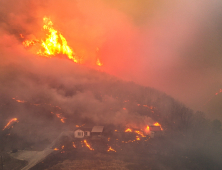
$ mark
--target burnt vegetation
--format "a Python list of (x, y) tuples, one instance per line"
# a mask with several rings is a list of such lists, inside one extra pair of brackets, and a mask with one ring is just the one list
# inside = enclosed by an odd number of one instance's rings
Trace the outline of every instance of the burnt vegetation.
[[(4, 170), (11, 169), (11, 162), (16, 161), (7, 155), (10, 152), (15, 152), (18, 150), (42, 150), (48, 146), (61, 132), (74, 130), (76, 124), (104, 125), (106, 130), (101, 140), (87, 140), (94, 150), (90, 150), (86, 147), (82, 147), (82, 140), (63, 137), (53, 146), (59, 148), (42, 161), (32, 168), (32, 170), (43, 169), (49, 169), (58, 170), (70, 167), (74, 169), (79, 167), (83, 169), (101, 169), (105, 167), (108, 169), (176, 169), (213, 169), (218, 170), (222, 169), (222, 139), (221, 122), (218, 120), (208, 120), (202, 112), (194, 112), (181, 103), (169, 96), (152, 88), (140, 86), (132, 82), (126, 82), (106, 74), (76, 65), (69, 73), (59, 73), (55, 75), (50, 72), (46, 72), (44, 76), (34, 71), (27, 70), (12, 66), (8, 66), (5, 72), (1, 72), (0, 77), (1, 94), (0, 99), (0, 106), (1, 128), (3, 129), (10, 119), (15, 117), (19, 120), (8, 128), (0, 131), (0, 146), (2, 158), (1, 164)], [(140, 129), (150, 122), (150, 120), (161, 123), (163, 130), (163, 134), (152, 139), (148, 137), (143, 138), (135, 142), (125, 143), (121, 141), (128, 141), (135, 138), (135, 134), (128, 134), (124, 133), (125, 128), (129, 126)], [(19, 162), (17, 159), (14, 169), (21, 169), (21, 165), (25, 165), (24, 161)], [(107, 152), (109, 145), (117, 151), (115, 152)], [(61, 122), (61, 117), (65, 119), (65, 123)], [(73, 147), (73, 141), (77, 147)], [(86, 163), (85, 167), (81, 165)]]

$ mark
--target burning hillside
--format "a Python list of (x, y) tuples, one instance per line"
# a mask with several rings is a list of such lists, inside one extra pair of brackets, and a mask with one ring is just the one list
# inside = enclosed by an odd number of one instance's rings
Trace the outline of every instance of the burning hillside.
[[(173, 89), (174, 93), (182, 93), (175, 90), (179, 85), (185, 82), (180, 79), (186, 77), (180, 75), (180, 71), (170, 70), (168, 66), (173, 68), (176, 58), (174, 53), (176, 44), (169, 42), (189, 42), (189, 36), (195, 35), (195, 31), (188, 29), (193, 22), (177, 24), (170, 24), (182, 19), (175, 19), (169, 14), (160, 19), (165, 28), (172, 33), (165, 36), (160, 36), (161, 29), (158, 23), (153, 28), (147, 23), (141, 23), (125, 15), (127, 9), (117, 10), (104, 0), (82, 1), (30, 1), (2, 0), (0, 4), (0, 97), (0, 164), (5, 170), (18, 169), (85, 169), (167, 169), (222, 169), (221, 156), (221, 124), (219, 120), (210, 121), (205, 118), (202, 112), (195, 113), (183, 104), (163, 92), (115, 77), (114, 75), (141, 83), (147, 82), (155, 87), (162, 87), (162, 89)], [(174, 35), (176, 31), (163, 23), (167, 19), (174, 19), (168, 24), (188, 28)], [(172, 71), (179, 74), (174, 77), (179, 83), (174, 86), (171, 75)], [(149, 10), (157, 5), (149, 3)], [(97, 69), (103, 68), (108, 74)], [(220, 97), (221, 89), (215, 96)], [(182, 65), (176, 63), (176, 69)], [(159, 19), (159, 13), (155, 15)], [(148, 30), (148, 34), (142, 35)], [(178, 46), (185, 46), (182, 43)]]
[[(82, 58), (77, 56), (73, 50), (69, 47), (67, 41), (63, 35), (61, 33), (54, 29), (53, 24), (53, 22), (48, 17), (44, 17), (43, 20), (44, 26), (43, 24), (43, 29), (47, 31), (48, 32), (46, 36), (45, 40), (40, 40), (36, 39), (32, 40), (24, 40), (22, 44), (26, 47), (28, 48), (29, 47), (30, 48), (35, 45), (38, 45), (40, 49), (37, 49), (37, 50), (36, 54), (39, 55), (51, 58), (51, 57), (56, 56), (59, 54), (63, 54), (69, 59), (76, 63), (80, 63), (82, 64), (85, 59)], [(99, 59), (100, 58), (97, 58), (96, 65), (101, 66), (103, 65)], [(20, 35), (21, 39), (24, 39), (25, 38), (21, 33)]]
[[(95, 154), (100, 153), (105, 154), (116, 154), (121, 161), (128, 154), (127, 160), (139, 165), (140, 159), (146, 162), (144, 159), (150, 154), (162, 156), (170, 151), (172, 146), (165, 148), (166, 143), (170, 140), (164, 136), (157, 138), (152, 138), (151, 128), (158, 131), (162, 129), (169, 135), (174, 131), (178, 131), (189, 128), (190, 119), (192, 112), (184, 106), (173, 99), (162, 93), (150, 88), (137, 85), (131, 82), (125, 82), (114, 77), (85, 67), (66, 60), (55, 58), (50, 59), (39, 57), (31, 59), (29, 55), (26, 60), (32, 63), (32, 67), (23, 63), (9, 64), (7, 68), (2, 67), (5, 71), (1, 73), (1, 113), (2, 121), (2, 130), (7, 125), (11, 126), (13, 122), (18, 121), (13, 128), (8, 128), (2, 131), (2, 140), (1, 146), (4, 151), (16, 150), (40, 150), (38, 154), (42, 155), (43, 151), (50, 154), (45, 159), (46, 164), (37, 164), (34, 168), (40, 169), (49, 168), (48, 165), (52, 166), (58, 163), (58, 161), (70, 158), (77, 160), (76, 154), (81, 155), (78, 159), (85, 159), (84, 153), (90, 154), (86, 158), (92, 160)], [(78, 128), (83, 128), (87, 125), (95, 125), (95, 124), (107, 127), (107, 132), (101, 140), (82, 139), (78, 140), (70, 138), (69, 131), (73, 131)], [(58, 137), (63, 131), (66, 134), (63, 139)], [(41, 69), (37, 68), (42, 61)], [(69, 69), (65, 71), (64, 67)], [(143, 167), (147, 167), (146, 163)], [(56, 161), (51, 161), (56, 158)]]

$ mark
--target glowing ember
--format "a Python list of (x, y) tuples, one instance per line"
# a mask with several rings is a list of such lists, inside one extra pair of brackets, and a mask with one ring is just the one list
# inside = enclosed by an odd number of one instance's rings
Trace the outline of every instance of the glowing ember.
[(62, 114), (56, 114), (56, 116), (60, 119), (62, 123), (65, 123), (65, 119), (67, 118), (64, 117), (60, 115)]
[(126, 141), (122, 141), (122, 143), (132, 143), (136, 141), (137, 140), (130, 140)]
[(160, 126), (161, 130), (163, 130), (161, 126), (157, 121), (155, 124), (154, 122), (154, 126)]
[(19, 100), (15, 100), (20, 103), (25, 103), (26, 101)]
[(10, 126), (13, 122), (17, 122), (18, 119), (16, 118), (14, 118), (10, 120), (3, 129), (4, 130)]
[(103, 65), (98, 58), (96, 63), (98, 66), (102, 66)]
[(150, 129), (148, 125), (147, 126), (145, 130), (145, 131), (149, 131)]
[(19, 34), (21, 38), (23, 38), (25, 37), (21, 34)]
[(76, 146), (74, 142), (73, 143), (73, 147), (76, 148)]
[(132, 132), (132, 129), (129, 128), (124, 131), (126, 132)]
[(117, 151), (112, 148), (111, 149), (111, 145), (107, 151), (110, 152), (111, 151), (115, 152)]
[(91, 147), (87, 142), (88, 141), (84, 140), (85, 145), (91, 150), (95, 150), (92, 148)]
[(217, 94), (222, 93), (222, 89), (220, 89), (219, 92), (215, 93), (215, 95), (219, 95)]
[(81, 125), (76, 125), (76, 127), (83, 127), (85, 124)]
[(142, 137), (146, 137), (143, 133), (143, 132), (137, 130), (134, 132), (138, 134)]
[(139, 136), (136, 136), (136, 140), (140, 140)]
[(153, 126), (159, 126), (161, 125), (157, 122), (153, 124), (155, 125)]
[(25, 103), (27, 101), (21, 100), (16, 100), (15, 98), (11, 98), (14, 100), (19, 103)]
[[(205, 106), (208, 102), (210, 102), (214, 97), (213, 95), (209, 100), (204, 103)], [(219, 91), (215, 93), (215, 96), (219, 94), (220, 93), (222, 93), (222, 89), (219, 90)]]
[(64, 145), (60, 148), (64, 149)]
[(155, 107), (146, 105), (143, 105), (143, 107), (146, 107), (152, 110), (156, 108)]
[(58, 148), (54, 148), (55, 152), (56, 151), (60, 150)]

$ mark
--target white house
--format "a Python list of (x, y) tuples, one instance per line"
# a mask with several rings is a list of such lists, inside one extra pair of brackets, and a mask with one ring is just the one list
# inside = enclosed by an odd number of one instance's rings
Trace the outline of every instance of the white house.
[(95, 126), (92, 128), (87, 128), (83, 127), (79, 128), (78, 129), (74, 131), (74, 137), (77, 138), (81, 138), (88, 137), (92, 135), (95, 136), (95, 135), (97, 136), (101, 136), (101, 135), (103, 131), (104, 126)]
[(77, 138), (83, 138), (84, 136), (84, 131), (79, 129), (78, 128), (75, 132), (74, 130), (74, 137)]

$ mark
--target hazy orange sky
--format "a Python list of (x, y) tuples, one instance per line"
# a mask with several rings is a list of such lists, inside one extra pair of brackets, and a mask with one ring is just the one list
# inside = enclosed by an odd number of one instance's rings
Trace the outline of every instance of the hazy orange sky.
[[(29, 55), (33, 58), (33, 52), (36, 47), (27, 49), (23, 49), (22, 44), (23, 39), (19, 36), (20, 33), (24, 35), (25, 39), (38, 39), (45, 36), (42, 27), (42, 18), (46, 16), (50, 17), (53, 22), (55, 27), (62, 33), (67, 40), (70, 47), (74, 50), (76, 54), (84, 59), (86, 65), (92, 67), (98, 57), (104, 65), (98, 69), (100, 70), (119, 77), (125, 80), (134, 81), (139, 84), (146, 86), (150, 86), (162, 91), (183, 102), (193, 109), (202, 109), (203, 104), (217, 92), (222, 86), (221, 76), (222, 74), (221, 46), (222, 40), (222, 2), (218, 0), (214, 1), (205, 0), (199, 1), (188, 0), (184, 1), (180, 0), (171, 0), (167, 1), (155, 0), (75, 0), (48, 0), (44, 1), (24, 0), (2, 0), (0, 3), (0, 32), (1, 40), (0, 44), (10, 46), (10, 52), (19, 49), (22, 55)], [(3, 63), (5, 59), (1, 59)]]

